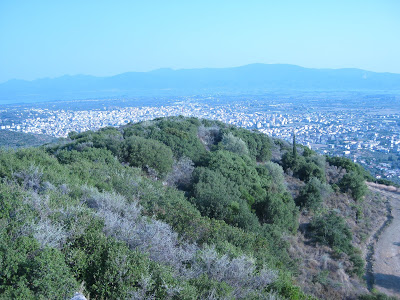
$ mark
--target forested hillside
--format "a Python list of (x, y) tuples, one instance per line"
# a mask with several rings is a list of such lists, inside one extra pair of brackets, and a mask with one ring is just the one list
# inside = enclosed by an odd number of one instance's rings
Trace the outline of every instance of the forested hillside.
[(49, 136), (45, 135), (33, 134), (29, 134), (20, 132), (16, 132), (7, 130), (0, 130), (0, 147), (13, 148), (24, 147), (39, 146), (47, 143), (54, 142), (56, 138)]
[(376, 295), (369, 295), (363, 277), (365, 264), (361, 250), (375, 226), (376, 218), (386, 207), (376, 194), (366, 194), (365, 178), (370, 178), (361, 167), (345, 159), (321, 157), (307, 148), (272, 139), (265, 135), (213, 121), (179, 117), (173, 117), (132, 124), (119, 128), (105, 128), (95, 132), (71, 133), (67, 139), (43, 147), (0, 151), (0, 299), (68, 299), (78, 290), (91, 299), (312, 299), (321, 298), (378, 299)]

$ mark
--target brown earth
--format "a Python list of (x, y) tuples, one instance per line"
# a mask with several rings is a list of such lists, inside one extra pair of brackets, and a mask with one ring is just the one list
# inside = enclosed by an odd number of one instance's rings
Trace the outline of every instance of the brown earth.
[(369, 183), (368, 185), (370, 190), (380, 192), (380, 194), (388, 200), (391, 206), (392, 221), (383, 231), (375, 245), (373, 268), (374, 286), (377, 290), (386, 294), (399, 297), (400, 295), (400, 196), (399, 189)]
[[(307, 226), (314, 215), (302, 212), (299, 219), (300, 229), (296, 236), (287, 238), (290, 244), (290, 253), (299, 263), (299, 273), (295, 281), (302, 287), (304, 291), (321, 299), (358, 299), (359, 295), (368, 294), (367, 286), (363, 280), (354, 275), (349, 275), (348, 270), (353, 267), (346, 254), (337, 255), (330, 247), (313, 243), (307, 236)], [(387, 228), (388, 204), (389, 199), (387, 194), (392, 197), (400, 197), (395, 188), (383, 186), (370, 185), (369, 191), (362, 202), (354, 201), (350, 194), (334, 192), (323, 200), (325, 209), (337, 211), (345, 220), (353, 233), (353, 246), (360, 249), (364, 258), (373, 258), (373, 251), (370, 255), (369, 246), (375, 247), (378, 239)], [(297, 179), (287, 176), (286, 180), (289, 191), (296, 197), (299, 189), (305, 184)], [(372, 283), (374, 279), (373, 272), (367, 272), (367, 281)]]

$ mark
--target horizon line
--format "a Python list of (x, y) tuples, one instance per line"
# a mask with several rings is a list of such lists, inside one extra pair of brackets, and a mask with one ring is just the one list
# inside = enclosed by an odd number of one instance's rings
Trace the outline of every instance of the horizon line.
[(64, 77), (76, 77), (81, 76), (99, 78), (108, 78), (124, 74), (135, 73), (149, 73), (158, 71), (163, 70), (177, 71), (190, 70), (199, 70), (210, 69), (208, 70), (217, 69), (232, 69), (256, 65), (273, 66), (271, 65), (277, 66), (277, 65), (298, 67), (303, 69), (326, 70), (356, 70), (368, 72), (372, 73), (387, 74), (391, 74), (400, 75), (400, 73), (391, 72), (385, 71), (373, 71), (360, 68), (352, 67), (329, 68), (321, 67), (323, 68), (310, 67), (306, 67), (294, 64), (282, 63), (258, 63), (256, 62), (237, 66), (223, 67), (209, 67), (187, 68), (180, 68), (164, 67), (153, 69), (146, 71), (129, 71), (118, 73), (112, 75), (100, 76), (95, 75), (78, 73), (74, 74), (66, 74), (58, 76), (51, 77), (51, 76), (44, 77), (40, 77), (33, 79), (24, 79), (12, 78), (5, 81), (0, 82), (0, 85), (12, 81), (20, 81), (31, 82), (39, 80), (51, 80), (58, 79)]

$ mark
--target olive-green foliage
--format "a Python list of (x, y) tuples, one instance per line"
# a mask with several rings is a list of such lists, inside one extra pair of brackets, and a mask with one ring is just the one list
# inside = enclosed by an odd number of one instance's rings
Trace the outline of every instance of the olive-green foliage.
[[(107, 299), (126, 299), (139, 289), (143, 288), (142, 278), (147, 278), (152, 283), (147, 287), (146, 296), (154, 295), (158, 299), (162, 299), (166, 297), (166, 290), (164, 285), (177, 286), (180, 282), (172, 276), (171, 270), (163, 267), (151, 261), (148, 256), (142, 253), (129, 250), (126, 244), (105, 236), (103, 232), (101, 223), (93, 223), (84, 234), (74, 240), (72, 244), (67, 250), (66, 256), (71, 269), (75, 271), (75, 275), (79, 280), (84, 281), (91, 296)], [(193, 294), (188, 298), (195, 298)]]
[(202, 274), (200, 277), (192, 279), (190, 282), (197, 288), (198, 292), (198, 299), (209, 299), (212, 297), (216, 297), (213, 299), (234, 299), (233, 295), (233, 288), (224, 282), (219, 282), (215, 280), (210, 280), (206, 274)]
[[(282, 237), (282, 231), (295, 231), (297, 214), (293, 200), (286, 190), (282, 169), (271, 161), (264, 164), (254, 162), (269, 159), (269, 137), (213, 121), (176, 117), (129, 125), (122, 129), (107, 128), (97, 132), (71, 133), (68, 139), (43, 148), (0, 151), (0, 176), (4, 183), (0, 184), (0, 298), (63, 298), (70, 295), (54, 292), (60, 290), (73, 293), (79, 284), (85, 282), (85, 293), (92, 298), (158, 298), (194, 299), (215, 295), (219, 297), (232, 295), (239, 288), (227, 282), (214, 280), (204, 274), (192, 277), (180, 277), (178, 270), (150, 259), (149, 255), (132, 248), (122, 239), (110, 235), (94, 207), (86, 206), (84, 190), (96, 188), (101, 192), (122, 195), (127, 202), (140, 202), (142, 214), (169, 224), (185, 243), (194, 243), (200, 247), (211, 244), (222, 255), (237, 257), (245, 256), (255, 258), (257, 266), (267, 265), (280, 269), (282, 274), (296, 270), (296, 265), (288, 253), (289, 243)], [(191, 183), (189, 175), (185, 192), (164, 185), (162, 181), (148, 178), (141, 169), (122, 164), (125, 160), (141, 168), (148, 166), (164, 174), (170, 170), (173, 159), (178, 160), (183, 157), (190, 157), (197, 167)], [(231, 134), (248, 145), (249, 156), (212, 148), (209, 152), (197, 136), (202, 125), (208, 128), (222, 128), (214, 134)], [(53, 233), (62, 235), (62, 243), (52, 248), (35, 234), (36, 224), (55, 229)], [(278, 285), (270, 288), (287, 296), (289, 290), (302, 294), (292, 283), (285, 283), (285, 289), (279, 289)], [(260, 290), (249, 295), (255, 299), (267, 295)], [(135, 158), (130, 154), (141, 152), (145, 155)], [(132, 150), (138, 144), (145, 145), (144, 149)]]
[[(33, 165), (40, 165), (43, 171), (43, 176), (42, 180), (58, 180), (62, 181), (65, 177), (62, 170), (63, 168), (58, 165), (57, 159), (48, 155), (43, 151), (39, 149), (35, 148), (29, 148), (25, 149), (20, 149), (17, 151), (10, 150), (8, 151), (0, 150), (0, 178), (12, 178), (14, 173), (26, 170)], [(64, 177), (63, 179), (60, 177)]]
[(213, 152), (208, 163), (208, 167), (213, 170), (221, 173), (226, 178), (237, 184), (239, 187), (243, 198), (245, 198), (250, 206), (254, 204), (258, 200), (264, 198), (266, 192), (262, 189), (259, 175), (258, 175), (255, 162), (246, 156), (241, 156), (234, 153), (222, 150)]
[(339, 251), (342, 251), (349, 254), (353, 253), (353, 248), (351, 244), (352, 234), (349, 227), (345, 222), (343, 218), (333, 211), (316, 216), (315, 216), (309, 226), (310, 234), (316, 241), (329, 246)]
[(217, 171), (210, 170), (202, 167), (196, 169), (193, 175), (193, 192), (194, 200), (201, 213), (210, 217), (213, 218), (225, 220), (235, 212), (236, 206), (241, 201), (239, 188), (236, 184), (222, 176), (222, 174)]
[[(236, 184), (241, 194), (240, 197), (246, 201), (249, 207), (253, 208), (261, 223), (274, 224), (284, 230), (294, 232), (297, 228), (297, 215), (298, 211), (292, 198), (284, 186), (283, 182), (277, 182), (283, 179), (283, 173), (281, 169), (278, 170), (270, 164), (266, 167), (258, 166), (248, 156), (240, 156), (234, 153), (222, 150), (219, 150), (212, 153), (208, 162), (208, 168), (216, 172), (220, 173), (223, 177)], [(240, 216), (243, 221), (252, 219), (250, 214), (243, 210), (244, 214)], [(242, 207), (241, 203), (234, 199), (232, 205), (236, 202)], [(230, 205), (231, 209), (235, 209), (236, 206)], [(248, 218), (243, 219), (244, 215)], [(226, 217), (222, 219), (227, 221)]]
[(89, 131), (74, 135), (68, 135), (74, 142), (75, 140), (75, 145), (90, 143), (92, 147), (106, 149), (111, 151), (115, 155), (119, 155), (119, 148), (121, 143), (123, 139), (122, 133), (118, 129), (111, 127), (107, 127), (101, 129), (96, 132)]
[(298, 225), (297, 218), (298, 214), (298, 210), (291, 196), (288, 192), (284, 192), (279, 194), (275, 193), (267, 193), (266, 197), (262, 201), (258, 201), (254, 206), (254, 207), (259, 218), (262, 223), (272, 224), (284, 230), (294, 233), (297, 231)]
[(325, 162), (323, 158), (319, 156), (308, 156), (306, 157), (297, 155), (295, 158), (292, 153), (288, 151), (282, 157), (282, 166), (285, 171), (289, 169), (293, 170), (293, 174), (303, 181), (307, 181), (314, 177), (318, 178), (322, 182), (326, 182), (325, 175)]
[(381, 179), (375, 179), (374, 181), (379, 184), (382, 184), (388, 186), (394, 186), (399, 188), (400, 186), (399, 184), (387, 179), (379, 178)]
[(159, 142), (158, 141), (135, 136), (131, 136), (125, 140), (123, 144), (122, 155), (125, 161), (130, 163), (131, 166), (143, 168), (149, 167), (156, 170), (159, 174), (164, 175), (172, 168), (173, 160), (173, 155), (171, 149)]
[(326, 162), (324, 156), (314, 155), (313, 156), (309, 156), (305, 157), (306, 163), (299, 171), (299, 177), (305, 181), (307, 181), (314, 177), (318, 178), (321, 182), (325, 182), (326, 180), (325, 169), (325, 164)]
[(3, 298), (14, 299), (64, 299), (73, 295), (74, 290), (78, 285), (64, 261), (64, 257), (59, 250), (46, 247), (42, 249), (38, 242), (33, 238), (23, 233), (28, 230), (27, 225), (33, 220), (34, 216), (32, 211), (23, 201), (23, 197), (27, 196), (18, 186), (1, 183), (0, 190), (0, 294)]
[(349, 159), (344, 157), (332, 157), (326, 156), (326, 159), (329, 164), (337, 167), (341, 167), (345, 169), (348, 173), (353, 172), (355, 172), (360, 175), (366, 179), (370, 181), (373, 181), (374, 179), (369, 172), (365, 170), (362, 166), (356, 163), (355, 163)]
[(195, 242), (200, 245), (206, 244), (223, 245), (224, 250), (230, 244), (237, 253), (245, 253), (254, 256), (260, 263), (267, 263), (280, 266), (284, 264), (286, 268), (293, 268), (293, 262), (289, 257), (287, 251), (288, 244), (282, 239), (281, 230), (275, 230), (275, 228), (266, 228), (261, 232), (244, 231), (244, 230), (227, 224), (221, 220), (211, 219), (206, 216), (202, 216), (197, 208), (187, 200), (183, 193), (174, 189), (167, 188), (160, 192), (160, 187), (155, 182), (150, 185), (147, 181), (141, 183), (137, 187), (142, 195), (141, 202), (147, 214), (151, 215), (155, 215), (172, 226), (174, 230), (191, 242)]
[(276, 193), (280, 193), (286, 191), (286, 184), (283, 170), (281, 166), (273, 162), (269, 161), (264, 164), (257, 165), (257, 172), (260, 177), (261, 181), (262, 187), (269, 192)]
[(360, 253), (354, 253), (350, 255), (350, 260), (352, 263), (353, 264), (351, 269), (347, 271), (351, 274), (354, 274), (358, 276), (360, 278), (362, 278), (365, 273), (365, 262)]
[(302, 156), (303, 155), (305, 157), (310, 157), (317, 154), (316, 153), (316, 152), (305, 146), (302, 146), (303, 150)]
[(12, 148), (37, 146), (52, 142), (55, 142), (56, 138), (49, 136), (45, 135), (25, 133), (6, 130), (0, 130), (0, 147), (8, 147)]
[(280, 280), (277, 281), (270, 286), (269, 289), (277, 291), (284, 299), (305, 300), (317, 300), (317, 299), (311, 296), (304, 294), (301, 289), (297, 286), (293, 285), (292, 280), (287, 274), (283, 274), (280, 276)]
[(314, 211), (321, 207), (325, 196), (331, 191), (329, 185), (322, 183), (318, 178), (312, 177), (306, 184), (305, 186), (300, 189), (299, 195), (296, 199), (296, 203), (301, 207)]
[[(52, 299), (65, 298), (72, 295), (77, 288), (76, 280), (85, 281), (87, 289), (93, 297), (120, 298), (126, 298), (137, 288), (142, 288), (138, 282), (144, 275), (151, 279), (151, 288), (147, 292), (149, 297), (154, 294), (158, 298), (165, 298), (168, 291), (163, 287), (166, 283), (169, 287), (178, 286), (182, 291), (178, 296), (183, 299), (194, 299), (196, 289), (185, 282), (179, 281), (172, 276), (172, 271), (149, 260), (145, 255), (130, 251), (125, 244), (105, 237), (102, 231), (102, 224), (94, 220), (90, 215), (74, 216), (72, 222), (65, 223), (66, 229), (77, 228), (77, 233), (86, 228), (90, 228), (84, 234), (69, 240), (68, 247), (63, 250), (64, 256), (57, 249), (45, 248), (39, 248), (38, 242), (32, 238), (25, 236), (27, 224), (37, 217), (29, 206), (22, 200), (30, 196), (17, 185), (1, 185), (0, 195), (2, 211), (1, 224), (8, 223), (7, 227), (0, 226), (4, 230), (1, 235), (0, 256), (1, 265), (7, 272), (7, 278), (0, 276), (2, 281), (0, 291), (6, 298), (41, 299)], [(59, 196), (65, 199), (65, 203), (53, 203), (61, 206), (60, 212), (64, 212), (63, 205), (77, 205), (70, 196), (82, 197), (71, 190), (68, 195), (57, 195), (56, 201), (60, 202)], [(82, 161), (95, 167), (97, 162), (83, 159), (90, 151), (86, 148), (83, 152), (75, 152), (81, 155)], [(32, 155), (31, 162), (41, 166), (38, 162), (39, 157)], [(79, 178), (82, 174), (71, 173), (70, 176)], [(125, 172), (123, 178), (134, 173)], [(40, 211), (47, 216), (49, 211)], [(50, 190), (47, 195), (52, 199)], [(63, 218), (67, 215), (62, 214), (58, 216)], [(15, 159), (14, 163), (21, 162)], [(97, 185), (94, 179), (92, 184)], [(68, 215), (72, 214), (69, 208)], [(102, 181), (103, 177), (96, 180)]]
[(230, 151), (239, 155), (248, 155), (249, 152), (247, 146), (244, 141), (240, 138), (236, 137), (231, 133), (229, 133), (223, 135), (221, 142), (222, 149), (229, 151)]
[(0, 290), (2, 297), (10, 299), (64, 299), (72, 296), (78, 285), (64, 261), (64, 257), (59, 250), (50, 248), (40, 249), (36, 239), (25, 237), (20, 237), (15, 240), (8, 239), (6, 234), (2, 233), (0, 237), (0, 259), (1, 263)]
[(266, 191), (262, 199), (259, 198), (253, 206), (257, 215), (262, 223), (274, 224), (282, 229), (287, 230), (294, 233), (297, 229), (298, 225), (297, 218), (298, 214), (298, 210), (293, 199), (287, 190), (282, 168), (278, 165), (269, 161), (265, 165), (261, 165), (256, 168), (259, 175), (262, 189)]
[(230, 224), (246, 229), (251, 230), (257, 227), (258, 223), (257, 218), (251, 212), (246, 202), (241, 198), (241, 194), (237, 185), (233, 182), (223, 176), (220, 172), (200, 167), (195, 170), (193, 177), (193, 200), (196, 205), (202, 214), (215, 219), (223, 220)]
[(286, 171), (290, 168), (293, 172), (294, 174), (298, 169), (300, 164), (304, 164), (305, 163), (305, 159), (302, 157), (297, 155), (296, 157), (294, 156), (292, 152), (288, 151), (282, 155), (282, 158), (281, 163), (284, 170)]
[(179, 158), (184, 156), (189, 158), (196, 163), (198, 163), (206, 152), (205, 148), (197, 136), (198, 128), (201, 124), (199, 120), (194, 118), (170, 117), (171, 118), (160, 119), (134, 124), (126, 127), (124, 131), (124, 138), (134, 135), (143, 137), (147, 139), (153, 139), (162, 142), (171, 149), (175, 157)]
[(268, 161), (271, 157), (271, 149), (272, 143), (269, 137), (265, 135), (258, 132), (252, 132), (248, 130), (242, 128), (236, 127), (226, 127), (220, 130), (221, 138), (227, 134), (231, 133), (235, 137), (239, 138), (246, 143), (249, 154), (251, 158), (260, 161)]
[(101, 190), (105, 190), (109, 191), (113, 188), (111, 182), (115, 177), (116, 175), (111, 176), (114, 170), (124, 170), (117, 158), (113, 156), (111, 152), (105, 149), (88, 148), (80, 151), (72, 150), (65, 150), (57, 151), (56, 157), (63, 167), (68, 172), (75, 175), (63, 183), (72, 183), (71, 179), (74, 179), (74, 184), (83, 184), (92, 185)]
[(355, 200), (361, 200), (362, 198), (365, 194), (367, 190), (367, 187), (364, 181), (365, 181), (364, 177), (360, 174), (354, 171), (350, 171), (352, 172), (345, 174), (338, 184), (343, 193), (344, 192), (350, 191), (352, 196)]

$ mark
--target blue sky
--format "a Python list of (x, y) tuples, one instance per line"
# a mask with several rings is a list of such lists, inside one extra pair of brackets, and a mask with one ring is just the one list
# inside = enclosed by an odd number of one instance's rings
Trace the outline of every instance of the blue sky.
[(138, 1), (89, 1), (39, 1), (0, 0), (0, 82), (15, 78), (29, 80), (46, 77), (56, 77), (68, 74), (82, 74), (105, 76), (132, 71), (146, 71), (161, 68), (175, 68), (233, 67), (252, 63), (284, 63), (316, 68), (359, 68), (373, 71), (400, 73), (400, 0), (347, 0), (293, 1), (287, 0), (275, 1), (221, 1), (215, 0), (190, 1), (158, 0)]

